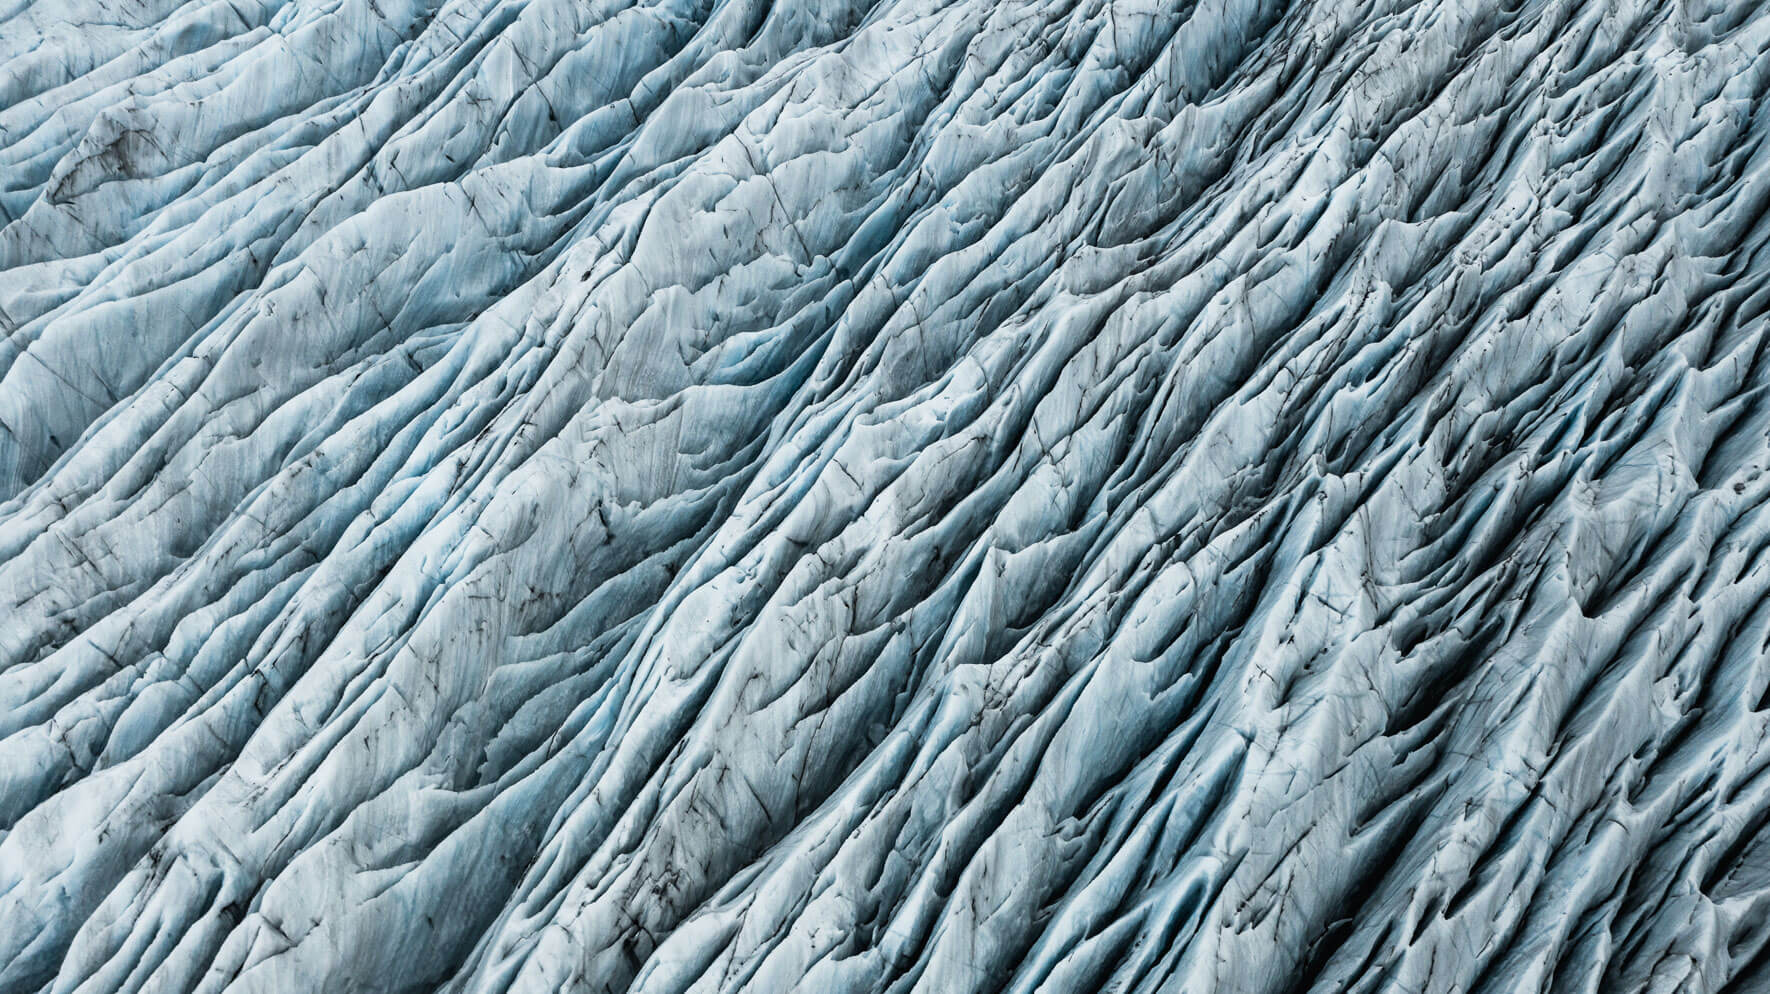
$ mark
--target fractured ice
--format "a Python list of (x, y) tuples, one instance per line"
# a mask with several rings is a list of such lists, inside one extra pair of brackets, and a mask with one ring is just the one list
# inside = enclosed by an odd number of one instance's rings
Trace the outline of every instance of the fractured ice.
[(1245, 992), (1255, 994), (1770, 991), (1770, 18), (1758, 0), (291, 0), (0, 0), (0, 992)]

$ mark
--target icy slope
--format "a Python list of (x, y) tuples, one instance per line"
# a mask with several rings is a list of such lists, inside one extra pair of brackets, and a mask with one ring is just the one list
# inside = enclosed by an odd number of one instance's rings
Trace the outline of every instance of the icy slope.
[(363, 991), (1492, 992), (1755, 992), (1770, 989), (1770, 108), (1770, 12), (1752, 0), (887, 0), (869, 7), (785, 0), (0, 0), (0, 991)]

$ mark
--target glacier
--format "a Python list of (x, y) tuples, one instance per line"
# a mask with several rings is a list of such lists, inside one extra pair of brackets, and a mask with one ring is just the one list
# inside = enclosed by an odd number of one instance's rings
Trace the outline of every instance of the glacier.
[(1754, 994), (1770, 985), (1770, 8), (1738, 0), (0, 0), (0, 992), (1245, 992), (1249, 994)]

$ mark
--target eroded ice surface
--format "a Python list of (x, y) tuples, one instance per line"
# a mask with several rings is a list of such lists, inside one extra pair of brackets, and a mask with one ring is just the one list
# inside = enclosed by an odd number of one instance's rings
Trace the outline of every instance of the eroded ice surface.
[(1770, 990), (1770, 393), (1769, 11), (1748, 0), (885, 0), (0, 0), (0, 991), (920, 992), (1693, 992)]

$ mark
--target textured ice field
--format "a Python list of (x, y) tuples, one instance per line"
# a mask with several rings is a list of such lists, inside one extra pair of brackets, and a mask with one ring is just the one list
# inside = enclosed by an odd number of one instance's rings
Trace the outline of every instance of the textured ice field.
[(0, 0), (0, 992), (870, 992), (1110, 994), (1763, 994), (1770, 983), (1770, 8), (1751, 0), (331, 0)]

